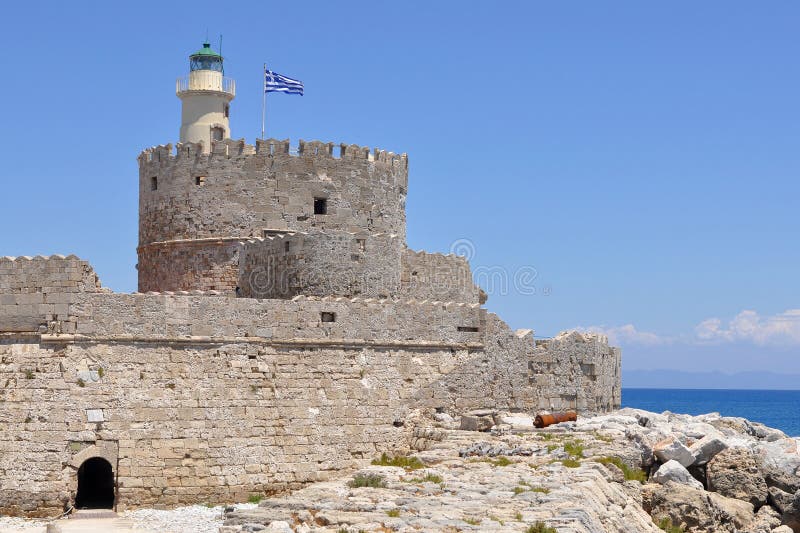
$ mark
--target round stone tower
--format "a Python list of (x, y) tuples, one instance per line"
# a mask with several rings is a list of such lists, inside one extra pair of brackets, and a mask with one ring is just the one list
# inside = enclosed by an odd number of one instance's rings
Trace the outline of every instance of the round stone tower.
[(190, 75), (178, 79), (176, 85), (176, 93), (182, 102), (182, 122), (180, 132), (180, 142), (202, 143), (205, 152), (209, 152), (212, 140), (222, 140), (231, 137), (229, 119), (230, 103), (235, 95), (235, 81), (224, 76), (223, 57), (212, 49), (207, 41), (200, 50), (190, 56)]

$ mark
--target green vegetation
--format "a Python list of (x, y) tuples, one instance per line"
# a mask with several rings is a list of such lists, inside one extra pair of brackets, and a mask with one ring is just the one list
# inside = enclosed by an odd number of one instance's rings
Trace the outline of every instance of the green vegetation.
[(168, 383), (167, 382), (166, 387), (172, 390), (175, 390), (176, 386), (174, 383)]
[(387, 510), (386, 512), (387, 516), (392, 517), (399, 517), (400, 515), (400, 510), (395, 508), (396, 509)]
[(99, 367), (97, 371), (99, 379), (100, 378), (102, 378), (104, 376), (105, 372), (103, 368), (104, 367)]
[(28, 379), (34, 379), (34, 375), (33, 371), (29, 369), (25, 369), (24, 372), (25, 378)]
[(372, 465), (401, 467), (407, 470), (416, 470), (426, 467), (417, 457), (400, 456), (390, 457), (384, 452), (379, 459), (376, 459), (371, 462)]
[(383, 477), (377, 474), (357, 474), (347, 485), (352, 488), (368, 487), (375, 488), (385, 488), (387, 485)]
[(513, 463), (508, 457), (504, 456), (500, 456), (492, 461), (491, 458), (488, 462), (494, 466), (498, 466), (503, 467), (507, 466)]
[(601, 433), (595, 432), (594, 434), (595, 438), (606, 443), (610, 443), (614, 441), (614, 438), (610, 436), (599, 434)]
[(542, 487), (534, 487), (530, 489), (533, 493), (534, 492), (545, 494), (549, 494), (550, 493), (550, 489)]
[(584, 446), (580, 440), (573, 440), (575, 441), (564, 442), (564, 450), (570, 457), (575, 458), (583, 458)]
[(514, 487), (513, 492), (515, 495), (518, 495), (528, 491), (528, 489), (524, 487), (518, 486), (516, 487)]
[(555, 437), (556, 436), (552, 433), (542, 433), (541, 436), (542, 440), (546, 441), (550, 441), (554, 439)]
[(263, 498), (263, 496), (258, 494), (251, 494), (248, 499), (248, 502), (254, 504), (258, 504)]
[(476, 526), (481, 524), (481, 520), (480, 519), (470, 518), (464, 518), (463, 521), (471, 525), (475, 525)]
[(418, 477), (407, 480), (411, 483), (423, 483), (428, 482), (438, 484), (443, 484), (443, 478), (436, 474), (428, 472), (424, 476), (420, 478)]
[(609, 456), (596, 459), (596, 461), (602, 464), (612, 464), (618, 467), (623, 473), (626, 480), (638, 481), (644, 484), (647, 480), (647, 474), (642, 470), (629, 467), (619, 457)]
[(575, 468), (579, 467), (581, 463), (580, 461), (576, 459), (569, 458), (567, 459), (561, 460), (562, 465), (568, 468)]
[(668, 533), (684, 533), (685, 530), (681, 526), (677, 526), (673, 525), (670, 518), (665, 517), (660, 520), (657, 525), (659, 528)]
[(494, 521), (499, 523), (502, 526), (506, 525), (505, 524), (505, 522), (497, 517), (493, 515), (490, 515), (489, 518)]
[(517, 511), (514, 516), (515, 520), (520, 521), (523, 519), (521, 512)]
[(558, 533), (556, 529), (548, 526), (544, 522), (538, 521), (531, 525), (526, 529), (525, 533)]
[(86, 383), (85, 382), (82, 378), (78, 378), (76, 384), (80, 387), (85, 387)]
[(32, 417), (29, 415), (27, 415), (25, 421), (23, 422), (28, 423), (29, 423), (33, 421)]
[(551, 453), (560, 447), (559, 445), (555, 444), (551, 444), (547, 446), (547, 452), (550, 453)]

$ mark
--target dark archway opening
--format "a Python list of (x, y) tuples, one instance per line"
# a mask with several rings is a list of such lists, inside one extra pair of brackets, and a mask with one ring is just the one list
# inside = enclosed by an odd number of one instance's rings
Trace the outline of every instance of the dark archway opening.
[(114, 478), (112, 466), (107, 460), (99, 457), (94, 457), (85, 461), (78, 469), (78, 488), (75, 503), (75, 509), (112, 509), (114, 502)]

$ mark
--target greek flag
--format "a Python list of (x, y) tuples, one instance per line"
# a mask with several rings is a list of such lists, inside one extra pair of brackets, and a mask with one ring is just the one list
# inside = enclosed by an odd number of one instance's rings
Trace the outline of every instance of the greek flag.
[(265, 70), (265, 84), (264, 88), (265, 92), (280, 92), (288, 94), (298, 94), (302, 96), (304, 89), (302, 81), (295, 80), (269, 70)]

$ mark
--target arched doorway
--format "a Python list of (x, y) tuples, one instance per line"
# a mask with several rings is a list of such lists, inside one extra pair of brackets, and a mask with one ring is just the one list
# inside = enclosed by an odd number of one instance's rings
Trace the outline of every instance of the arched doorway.
[(111, 509), (114, 504), (114, 492), (115, 485), (112, 465), (106, 459), (99, 457), (92, 457), (83, 462), (78, 470), (78, 486), (75, 504), (75, 509)]

